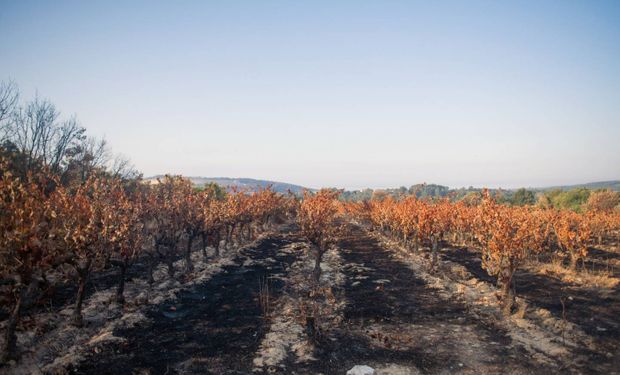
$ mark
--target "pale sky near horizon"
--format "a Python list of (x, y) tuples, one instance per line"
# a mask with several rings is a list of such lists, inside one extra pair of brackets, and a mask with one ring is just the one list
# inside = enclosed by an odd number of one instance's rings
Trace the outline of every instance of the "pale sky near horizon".
[(114, 151), (128, 156), (145, 175), (173, 173), (195, 176), (248, 177), (281, 181), (312, 187), (330, 186), (351, 188), (407, 186), (423, 182), (460, 186), (518, 187), (554, 185), (620, 179), (620, 1), (312, 1), (170, 1), (166, 2), (60, 1), (0, 1), (0, 80), (14, 79), (26, 99), (37, 93), (53, 101), (66, 117), (75, 114), (91, 135), (105, 136)]

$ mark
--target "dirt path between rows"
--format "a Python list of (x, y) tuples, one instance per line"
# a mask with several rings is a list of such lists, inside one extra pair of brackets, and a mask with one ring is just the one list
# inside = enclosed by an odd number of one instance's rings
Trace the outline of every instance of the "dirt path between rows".
[(251, 248), (242, 249), (232, 265), (224, 267), (223, 271), (204, 283), (183, 291), (174, 299), (155, 306), (146, 312), (147, 321), (133, 328), (113, 333), (125, 339), (124, 343), (107, 347), (83, 361), (72, 373), (85, 374), (235, 374), (251, 372), (253, 356), (268, 326), (264, 319), (259, 300), (259, 283), (269, 277), (271, 298), (276, 298), (284, 284), (281, 278), (286, 276), (287, 269), (294, 259), (292, 255), (277, 251), (292, 241), (285, 235), (278, 235), (264, 239)]
[(556, 367), (538, 363), (517, 345), (513, 345), (511, 338), (492, 322), (485, 321), (469, 311), (466, 305), (443, 295), (437, 290), (430, 287), (409, 268), (393, 256), (393, 252), (386, 249), (359, 227), (353, 227), (350, 236), (341, 243), (341, 255), (347, 280), (344, 287), (347, 303), (342, 326), (332, 332), (324, 341), (318, 354), (319, 360), (306, 366), (307, 373), (343, 374), (354, 365), (365, 364), (377, 369), (379, 374), (447, 374), (451, 373), (472, 374), (509, 373), (514, 374), (548, 373), (557, 371)]
[[(620, 287), (609, 289), (582, 286), (560, 280), (554, 276), (538, 274), (526, 269), (521, 269), (515, 274), (517, 294), (523, 297), (530, 309), (541, 307), (547, 310), (557, 319), (564, 319), (575, 324), (594, 340), (597, 347), (592, 349), (582, 348), (576, 350), (574, 354), (580, 354), (588, 360), (580, 365), (592, 372), (604, 374), (620, 371)], [(479, 254), (466, 249), (447, 247), (441, 251), (442, 258), (462, 265), (478, 279), (494, 284), (494, 279), (490, 277), (482, 267)]]

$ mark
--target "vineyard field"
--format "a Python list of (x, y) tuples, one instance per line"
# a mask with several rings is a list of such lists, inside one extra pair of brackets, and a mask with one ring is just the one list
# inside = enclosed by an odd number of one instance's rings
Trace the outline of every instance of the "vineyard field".
[[(216, 256), (213, 248), (207, 249), (212, 265), (201, 263), (200, 246), (194, 246), (195, 272), (190, 278), (169, 279), (165, 267), (155, 272), (155, 286), (147, 287), (143, 260), (138, 260), (127, 274), (128, 302), (122, 310), (103, 297), (114, 294), (114, 272), (95, 274), (86, 294), (85, 311), (86, 325), (77, 337), (53, 331), (38, 333), (44, 340), (31, 342), (19, 363), (6, 373), (32, 373), (38, 367), (43, 373), (104, 374), (222, 374), (264, 373), (303, 374), (313, 373), (342, 374), (357, 364), (369, 364), (380, 374), (503, 373), (519, 374), (556, 373), (614, 373), (618, 368), (618, 286), (593, 288), (582, 282), (567, 283), (554, 275), (541, 273), (537, 261), (517, 271), (517, 293), (528, 305), (524, 316), (502, 317), (495, 299), (495, 280), (483, 269), (477, 252), (445, 242), (440, 245), (438, 270), (428, 271), (433, 254), (428, 250), (413, 252), (380, 231), (354, 221), (345, 224), (336, 246), (327, 251), (323, 259), (319, 293), (309, 277), (314, 266), (309, 244), (294, 221), (277, 225), (251, 242), (240, 243)], [(25, 331), (55, 325), (76, 335), (76, 330), (47, 317), (57, 314), (70, 314), (74, 289), (59, 286), (47, 308), (34, 309), (22, 319)], [(587, 262), (607, 265), (609, 278), (617, 277), (617, 255), (609, 245), (605, 250), (592, 248)], [(318, 332), (310, 333), (303, 317), (310, 315), (317, 319)], [(178, 257), (174, 264), (182, 269), (184, 260)], [(140, 288), (150, 290), (146, 301)]]

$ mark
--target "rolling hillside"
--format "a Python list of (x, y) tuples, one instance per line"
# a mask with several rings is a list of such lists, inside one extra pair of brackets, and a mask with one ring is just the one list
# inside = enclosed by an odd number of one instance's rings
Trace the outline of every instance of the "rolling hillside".
[[(271, 186), (274, 191), (284, 193), (290, 190), (292, 192), (296, 194), (300, 194), (305, 190), (314, 190), (301, 186), (287, 183), (247, 178), (210, 177), (187, 177), (195, 186), (204, 186), (205, 184), (214, 183), (226, 188), (231, 188), (246, 189), (253, 191)], [(164, 176), (159, 175), (147, 178), (145, 180), (153, 181)]]
[(610, 189), (614, 191), (620, 191), (620, 180), (615, 180), (611, 181), (607, 181), (595, 182), (581, 184), (558, 186), (540, 188), (533, 189), (542, 191), (559, 189), (560, 190), (571, 190), (577, 188), (585, 188), (594, 190), (601, 189)]

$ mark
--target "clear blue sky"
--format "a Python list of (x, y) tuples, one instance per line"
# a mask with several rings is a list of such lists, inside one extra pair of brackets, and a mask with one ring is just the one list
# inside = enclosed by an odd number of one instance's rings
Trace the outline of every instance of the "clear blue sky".
[(248, 177), (279, 180), (314, 187), (386, 187), (431, 182), (455, 186), (538, 186), (620, 178), (620, 1), (421, 1), (220, 1), (112, 2), (14, 1), (0, 0), (0, 80), (15, 79), (26, 98), (37, 92), (53, 101), (67, 116), (75, 114), (92, 135), (105, 136), (115, 151), (126, 154), (145, 175), (170, 172), (188, 175)]

